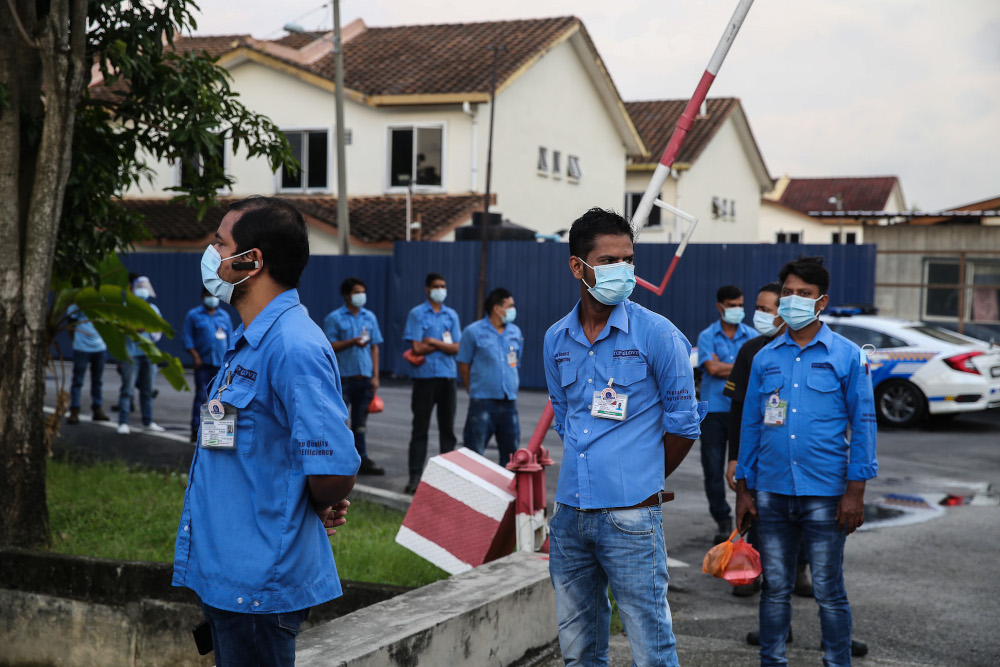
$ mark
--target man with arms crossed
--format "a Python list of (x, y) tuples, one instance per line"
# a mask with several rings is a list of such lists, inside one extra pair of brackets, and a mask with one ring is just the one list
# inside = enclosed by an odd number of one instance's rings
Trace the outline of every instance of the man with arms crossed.
[(210, 626), (216, 663), (221, 667), (295, 664), (295, 638), (311, 607), (343, 594), (328, 538), (342, 519), (360, 462), (340, 393), (341, 385), (333, 350), (322, 331), (300, 306), (297, 287), (310, 253), (302, 214), (285, 201), (262, 197), (233, 202), (202, 259), (202, 280), (212, 294), (235, 307), (242, 320), (223, 359), (221, 370), (210, 384), (176, 540), (173, 585), (191, 588), (197, 593)]
[(877, 474), (875, 409), (870, 372), (864, 352), (816, 318), (828, 302), (829, 274), (818, 256), (787, 263), (779, 275), (782, 286), (778, 315), (789, 329), (761, 349), (753, 361), (743, 412), (740, 449), (736, 471), (737, 498), (736, 519), (742, 531), (756, 517), (764, 577), (760, 605), (761, 666), (786, 665), (785, 646), (790, 625), (791, 605), (799, 548), (805, 549), (812, 572), (814, 595), (819, 608), (826, 666), (851, 665), (851, 613), (844, 584), (843, 563), (845, 539), (863, 523), (865, 482)]
[(705, 407), (695, 401), (689, 342), (667, 319), (626, 300), (634, 287), (633, 230), (621, 215), (594, 208), (574, 222), (569, 237), (571, 274), (580, 281), (581, 299), (573, 310), (549, 329), (544, 338), (544, 361), (547, 384), (555, 415), (554, 427), (563, 439), (564, 450), (550, 531), (550, 572), (555, 590), (561, 651), (566, 665), (607, 665), (611, 609), (607, 594), (609, 584), (620, 611), (636, 665), (678, 665), (667, 595), (668, 578), (661, 510), (665, 477), (677, 467), (693, 445)]

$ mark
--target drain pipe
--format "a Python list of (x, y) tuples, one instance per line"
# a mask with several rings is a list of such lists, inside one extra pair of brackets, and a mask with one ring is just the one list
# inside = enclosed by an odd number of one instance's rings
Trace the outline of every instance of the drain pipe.
[(477, 186), (478, 162), (478, 114), (476, 109), (475, 111), (469, 101), (462, 102), (462, 111), (471, 118), (472, 131), (471, 134), (471, 152), (470, 191), (475, 193)]

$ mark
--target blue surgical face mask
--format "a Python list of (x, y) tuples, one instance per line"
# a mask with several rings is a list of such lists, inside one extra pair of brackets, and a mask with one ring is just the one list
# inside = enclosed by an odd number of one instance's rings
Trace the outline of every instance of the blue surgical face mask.
[(201, 270), (203, 285), (215, 296), (225, 303), (230, 303), (234, 287), (248, 279), (249, 275), (236, 283), (229, 283), (221, 279), (218, 275), (218, 269), (223, 261), (228, 261), (250, 252), (250, 250), (223, 259), (211, 243), (204, 252), (201, 262)]
[(774, 325), (774, 321), (775, 315), (773, 315), (764, 311), (755, 311), (753, 319), (753, 323), (756, 330), (763, 336), (769, 336), (776, 332), (780, 328)]
[(219, 298), (214, 296), (203, 296), (203, 303), (206, 307), (210, 309), (214, 309), (218, 307), (219, 303)]
[(150, 297), (150, 289), (143, 287), (138, 287), (133, 289), (133, 294), (137, 297), (144, 300), (148, 300)]
[(736, 307), (725, 308), (723, 314), (723, 319), (726, 323), (733, 324), (737, 324), (743, 321), (745, 317), (745, 313), (744, 309), (742, 306)]
[(442, 303), (445, 299), (447, 295), (447, 288), (435, 288), (431, 289), (429, 295), (431, 300), (437, 303)]
[(593, 267), (579, 258), (583, 264), (594, 270), (595, 276), (595, 284), (593, 288), (584, 281), (588, 288), (588, 292), (597, 300), (606, 305), (616, 305), (622, 302), (630, 296), (636, 284), (634, 273), (634, 265), (627, 262), (621, 262)]
[(367, 301), (366, 293), (355, 293), (350, 295), (350, 299), (351, 303), (354, 307), (360, 308), (365, 306)]
[(515, 321), (516, 315), (516, 307), (512, 306), (507, 309), (504, 316), (502, 320), (504, 324), (509, 324)]
[(812, 299), (796, 295), (789, 295), (780, 298), (778, 314), (790, 328), (797, 331), (808, 325), (817, 319), (815, 308), (817, 301), (823, 297)]

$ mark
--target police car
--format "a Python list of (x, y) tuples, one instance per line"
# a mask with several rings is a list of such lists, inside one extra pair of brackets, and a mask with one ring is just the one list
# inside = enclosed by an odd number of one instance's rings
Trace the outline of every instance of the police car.
[(1000, 407), (1000, 347), (929, 324), (908, 320), (876, 316), (873, 309), (844, 307), (828, 309), (820, 318), (835, 332), (869, 351), (869, 366), (872, 377), (878, 416), (883, 423), (899, 427), (913, 426), (926, 415), (946, 415)]

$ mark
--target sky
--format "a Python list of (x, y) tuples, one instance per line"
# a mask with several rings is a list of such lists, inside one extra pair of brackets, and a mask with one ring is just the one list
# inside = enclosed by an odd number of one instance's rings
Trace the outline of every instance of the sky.
[[(1000, 3), (996, 0), (756, 0), (708, 95), (740, 98), (771, 176), (815, 177), (897, 175), (908, 207), (937, 210), (1000, 196)], [(370, 27), (515, 19), (575, 15), (582, 20), (624, 100), (689, 99), (737, 4), (737, 0), (545, 0), (341, 0), (342, 25), (360, 17)], [(331, 9), (319, 0), (202, 0), (197, 35), (247, 33), (269, 40), (283, 35), (282, 26), (292, 21), (312, 30), (332, 26)]]

